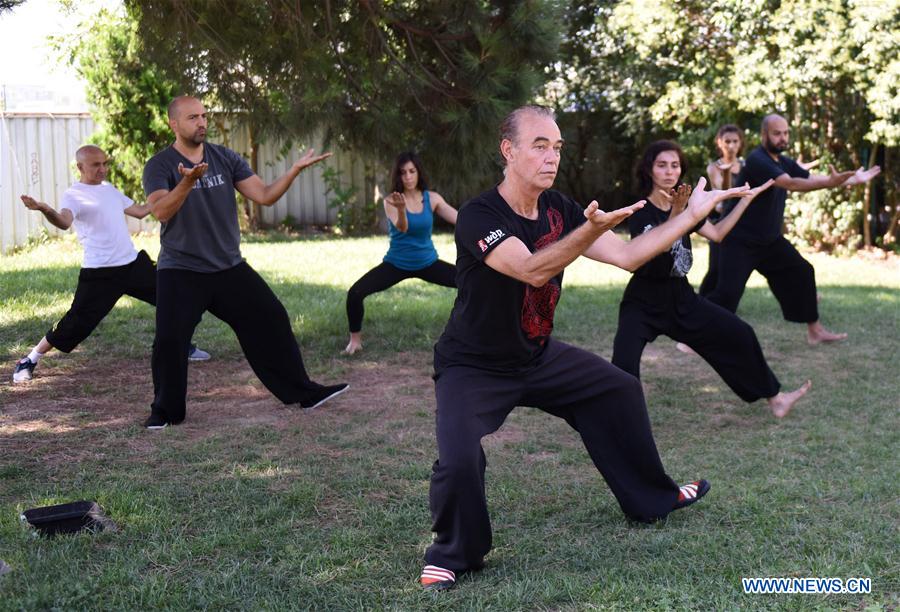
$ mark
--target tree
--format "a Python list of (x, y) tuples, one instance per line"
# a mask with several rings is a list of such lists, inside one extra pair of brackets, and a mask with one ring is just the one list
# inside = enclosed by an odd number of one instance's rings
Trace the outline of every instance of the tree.
[(554, 59), (558, 40), (554, 19), (559, 7), (551, 0), (486, 1), (444, 0), (418, 3), (369, 0), (300, 0), (290, 3), (264, 1), (187, 3), (176, 0), (128, 0), (126, 5), (139, 22), (147, 56), (178, 78), (184, 88), (208, 98), (225, 109), (243, 111), (258, 127), (261, 137), (275, 135), (301, 139), (322, 128), (331, 143), (373, 157), (384, 167), (400, 150), (413, 149), (420, 151), (436, 185), (456, 201), (473, 195), (497, 178), (499, 169), (487, 152), (496, 151), (496, 130), (501, 118), (514, 107), (530, 99), (547, 77), (543, 68)]
[(6, 11), (12, 11), (16, 7), (24, 3), (26, 0), (0, 0), (0, 14)]
[(104, 10), (83, 26), (81, 34), (73, 40), (57, 40), (57, 47), (68, 54), (68, 58), (86, 82), (86, 95), (98, 130), (91, 137), (92, 142), (105, 150), (112, 160), (109, 178), (124, 193), (136, 201), (143, 201), (144, 195), (141, 180), (144, 165), (151, 156), (168, 145), (172, 139), (165, 110), (168, 103), (177, 92), (176, 84), (166, 78), (154, 64), (146, 60), (140, 39), (137, 35), (138, 24), (124, 16)]
[[(739, 0), (659, 0), (650, 11), (641, 0), (596, 0), (581, 4), (582, 17), (572, 23), (564, 48), (571, 46), (574, 63), (559, 63), (555, 77), (556, 97), (569, 103), (568, 111), (603, 110), (583, 132), (592, 133), (617, 124), (639, 144), (660, 137), (676, 137), (687, 150), (695, 179), (711, 155), (715, 128), (726, 121), (744, 126), (749, 146), (756, 144), (759, 122), (764, 113), (781, 112), (792, 122), (795, 153), (845, 167), (871, 165), (876, 157), (887, 167), (887, 207), (897, 197), (888, 160), (896, 151), (900, 119), (898, 90), (900, 1), (871, 2), (848, 0), (783, 0), (777, 3)], [(865, 243), (891, 239), (896, 229), (897, 213), (891, 227), (881, 224), (873, 239), (869, 234), (869, 219), (880, 219), (884, 210), (872, 197), (881, 192), (876, 189), (819, 192), (793, 197), (788, 213), (788, 228), (797, 238), (824, 249), (855, 243), (861, 234)]]

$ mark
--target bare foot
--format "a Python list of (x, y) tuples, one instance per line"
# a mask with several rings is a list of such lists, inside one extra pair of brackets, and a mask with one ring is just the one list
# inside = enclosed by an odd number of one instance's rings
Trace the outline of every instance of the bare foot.
[(361, 338), (361, 333), (351, 333), (350, 340), (348, 344), (343, 351), (346, 355), (352, 355), (357, 352), (363, 349)]
[(808, 324), (808, 343), (812, 346), (814, 346), (824, 342), (826, 343), (843, 341), (848, 337), (848, 333), (836, 333), (828, 330), (818, 321)]
[(693, 355), (697, 354), (691, 347), (685, 344), (677, 341), (675, 346), (677, 350), (683, 353)]
[(780, 419), (787, 415), (791, 410), (796, 402), (804, 396), (808, 392), (811, 387), (811, 381), (807, 380), (802, 386), (791, 392), (786, 393), (780, 392), (775, 396), (767, 400), (770, 408), (774, 416)]

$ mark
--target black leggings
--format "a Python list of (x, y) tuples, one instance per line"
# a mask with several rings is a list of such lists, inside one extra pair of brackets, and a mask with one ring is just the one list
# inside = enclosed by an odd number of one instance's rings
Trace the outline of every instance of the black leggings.
[(456, 287), (456, 267), (439, 259), (428, 267), (418, 270), (403, 270), (387, 262), (383, 262), (365, 274), (351, 286), (347, 294), (346, 307), (350, 333), (356, 333), (361, 330), (364, 313), (363, 301), (367, 296), (387, 289), (406, 279), (416, 278), (446, 287)]

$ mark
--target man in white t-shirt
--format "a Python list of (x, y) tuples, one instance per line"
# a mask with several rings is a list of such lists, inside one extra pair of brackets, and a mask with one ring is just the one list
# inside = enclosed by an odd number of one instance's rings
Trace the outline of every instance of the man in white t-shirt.
[[(137, 204), (104, 180), (108, 172), (108, 158), (103, 150), (93, 145), (84, 145), (76, 151), (76, 160), (81, 179), (67, 189), (62, 198), (59, 211), (26, 195), (20, 196), (27, 208), (41, 212), (50, 223), (63, 230), (73, 226), (84, 250), (84, 259), (72, 305), (65, 315), (27, 355), (17, 362), (13, 378), (14, 384), (31, 380), (35, 367), (43, 355), (53, 347), (68, 353), (89, 336), (123, 294), (156, 305), (156, 265), (143, 250), (139, 252), (133, 247), (124, 214), (140, 219), (150, 214), (150, 206)], [(209, 354), (191, 345), (190, 359), (195, 360), (209, 359)]]

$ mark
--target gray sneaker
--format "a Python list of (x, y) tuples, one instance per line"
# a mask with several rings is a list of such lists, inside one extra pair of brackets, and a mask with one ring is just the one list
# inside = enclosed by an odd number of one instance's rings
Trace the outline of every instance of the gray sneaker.
[(32, 362), (27, 356), (18, 361), (13, 376), (13, 383), (20, 383), (32, 380), (33, 376), (33, 372), (37, 364)]
[(190, 351), (188, 357), (190, 361), (205, 361), (210, 359), (211, 355), (207, 352), (200, 349), (194, 345), (191, 345)]

